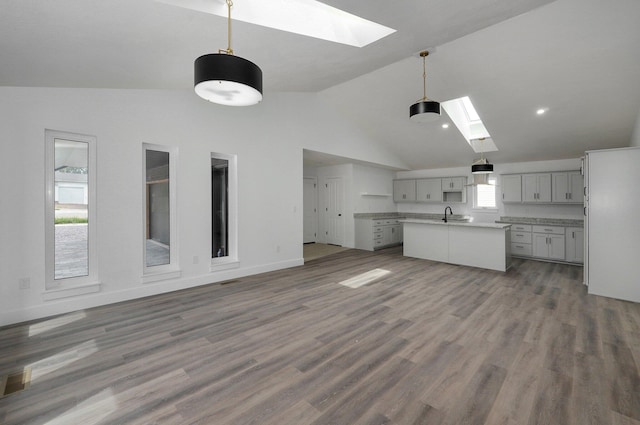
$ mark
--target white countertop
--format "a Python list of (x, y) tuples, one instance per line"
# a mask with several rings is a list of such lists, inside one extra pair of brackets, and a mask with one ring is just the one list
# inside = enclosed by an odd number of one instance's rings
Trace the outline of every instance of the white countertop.
[(449, 221), (446, 223), (441, 220), (407, 219), (398, 220), (402, 223), (429, 224), (433, 225), (452, 226), (474, 227), (487, 228), (502, 229), (507, 228), (512, 225), (508, 223), (479, 223), (471, 222)]

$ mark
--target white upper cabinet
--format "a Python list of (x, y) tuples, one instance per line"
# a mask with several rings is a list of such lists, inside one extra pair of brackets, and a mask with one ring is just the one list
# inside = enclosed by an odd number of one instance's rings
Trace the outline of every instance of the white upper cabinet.
[(438, 178), (431, 179), (418, 179), (416, 183), (417, 191), (417, 195), (416, 199), (420, 202), (442, 202), (442, 179)]
[(502, 199), (504, 203), (515, 202), (519, 203), (522, 202), (522, 175), (503, 175), (501, 184), (502, 190)]
[(465, 177), (448, 177), (441, 179), (442, 183), (441, 187), (443, 192), (455, 192), (462, 191), (464, 187), (465, 181)]
[(551, 202), (551, 173), (541, 173), (539, 174), (528, 174), (522, 175), (522, 201), (526, 203), (547, 203)]
[(416, 180), (393, 180), (393, 196), (394, 202), (416, 202)]
[(573, 172), (552, 173), (552, 187), (553, 203), (573, 203), (582, 204), (584, 199), (584, 180), (579, 171), (571, 171)]

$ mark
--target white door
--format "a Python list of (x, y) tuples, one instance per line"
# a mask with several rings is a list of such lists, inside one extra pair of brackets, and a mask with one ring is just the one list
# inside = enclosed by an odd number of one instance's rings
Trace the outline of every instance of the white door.
[(325, 230), (325, 237), (326, 243), (342, 246), (344, 237), (344, 218), (343, 214), (344, 200), (344, 191), (342, 177), (330, 177), (325, 180)]
[(318, 215), (317, 212), (317, 185), (315, 177), (304, 177), (303, 196), (303, 243), (311, 243), (317, 241)]

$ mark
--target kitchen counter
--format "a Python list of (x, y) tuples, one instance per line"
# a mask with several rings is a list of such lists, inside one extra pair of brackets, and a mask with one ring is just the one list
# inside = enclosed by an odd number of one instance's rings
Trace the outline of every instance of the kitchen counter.
[(476, 223), (451, 221), (445, 224), (442, 220), (402, 219), (404, 237), (403, 254), (409, 257), (425, 259), (501, 271), (505, 271), (510, 267), (511, 261), (510, 249), (511, 225), (507, 223)]
[(581, 219), (565, 219), (543, 218), (517, 217), (507, 217), (500, 217), (500, 219), (495, 222), (498, 223), (521, 224), (536, 225), (553, 225), (557, 226), (578, 227), (583, 227), (585, 221)]
[(509, 223), (483, 223), (464, 221), (459, 221), (456, 219), (451, 219), (446, 223), (441, 219), (437, 220), (431, 219), (423, 220), (425, 219), (407, 219), (398, 220), (402, 223), (418, 223), (439, 225), (448, 226), (478, 227), (479, 228), (489, 228), (502, 229), (510, 227), (512, 225)]
[[(411, 219), (434, 220), (441, 220), (444, 216), (444, 214), (428, 213), (415, 213), (393, 212), (382, 212), (378, 213), (354, 213), (354, 219), (371, 219), (375, 220), (386, 219)], [(448, 218), (452, 220), (461, 221), (470, 221), (470, 217), (461, 215), (449, 214)]]

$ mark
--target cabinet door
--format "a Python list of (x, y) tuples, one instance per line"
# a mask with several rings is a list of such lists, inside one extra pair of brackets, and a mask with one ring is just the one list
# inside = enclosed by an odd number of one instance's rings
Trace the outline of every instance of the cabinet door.
[(522, 180), (521, 175), (503, 175), (501, 181), (502, 179), (502, 198), (503, 202), (522, 202)]
[(522, 175), (522, 202), (537, 202), (538, 192), (538, 176), (534, 174)]
[(578, 228), (567, 228), (565, 238), (565, 247), (566, 251), (565, 256), (566, 261), (572, 262), (583, 263), (584, 261), (584, 232), (583, 228), (576, 227)]
[(399, 225), (392, 225), (394, 226), (389, 226), (391, 229), (391, 243), (394, 244), (398, 244), (402, 241), (401, 236), (401, 228), (403, 228)]
[(393, 243), (393, 234), (392, 229), (393, 231), (393, 226), (387, 225), (383, 226), (382, 237), (382, 245), (387, 246), (385, 245), (389, 245)]
[(523, 175), (522, 187), (523, 197), (523, 202), (551, 202), (551, 173), (546, 174), (531, 174)]
[(416, 200), (420, 202), (442, 202), (442, 183), (441, 179), (420, 179), (416, 181)]
[(532, 239), (533, 237), (533, 256), (543, 258), (547, 258), (549, 253), (548, 240), (549, 235), (543, 234), (538, 234), (534, 233)]
[(416, 180), (394, 180), (393, 184), (394, 184), (393, 198), (395, 202), (410, 202), (416, 200)]
[(448, 178), (442, 178), (442, 191), (447, 192), (458, 191), (462, 191), (464, 187), (464, 177), (450, 177)]
[(570, 202), (569, 197), (569, 173), (552, 173), (552, 199), (554, 203), (563, 203)]
[(548, 238), (549, 243), (548, 246), (549, 247), (548, 252), (548, 258), (552, 259), (561, 260), (565, 259), (565, 235), (549, 235)]
[(584, 177), (578, 172), (572, 172), (568, 174), (569, 182), (569, 196), (570, 202), (582, 204), (584, 200)]
[(538, 184), (538, 191), (537, 202), (551, 202), (551, 174), (540, 174), (537, 176)]

